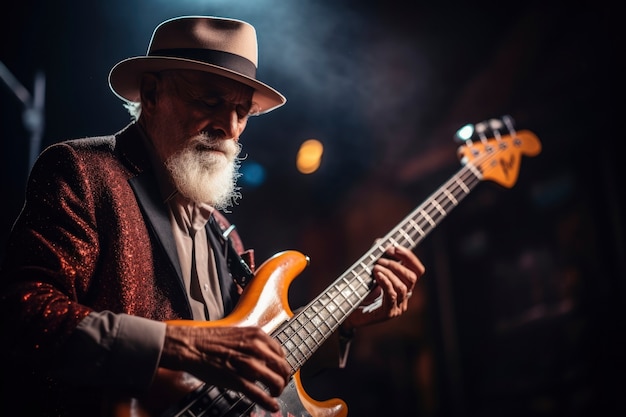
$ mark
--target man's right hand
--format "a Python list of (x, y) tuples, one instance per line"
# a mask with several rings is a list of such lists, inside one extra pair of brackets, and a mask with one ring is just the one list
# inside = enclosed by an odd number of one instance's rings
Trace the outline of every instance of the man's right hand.
[[(238, 391), (257, 404), (270, 411), (280, 411), (277, 399), (289, 381), (291, 374), (291, 368), (279, 343), (258, 327), (216, 327), (168, 325), (160, 363), (161, 367), (173, 370), (186, 372), (209, 384)], [(267, 387), (269, 393), (257, 384)]]

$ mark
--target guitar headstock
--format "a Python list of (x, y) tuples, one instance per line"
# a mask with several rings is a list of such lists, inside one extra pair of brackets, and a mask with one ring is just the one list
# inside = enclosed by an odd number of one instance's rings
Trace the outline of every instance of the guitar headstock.
[(479, 170), (482, 175), (482, 180), (490, 180), (510, 189), (517, 182), (522, 155), (529, 156), (535, 156), (541, 152), (541, 143), (535, 134), (527, 130), (518, 131), (514, 129), (512, 120), (508, 115), (500, 119), (492, 119), (473, 125), (468, 125), (457, 132), (457, 137), (466, 143), (458, 148), (457, 153), (463, 165), (470, 164)]

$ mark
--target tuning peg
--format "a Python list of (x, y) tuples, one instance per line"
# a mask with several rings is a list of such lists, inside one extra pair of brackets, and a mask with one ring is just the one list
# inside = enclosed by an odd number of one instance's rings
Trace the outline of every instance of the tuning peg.
[(474, 124), (467, 124), (462, 127), (458, 129), (454, 137), (455, 141), (463, 143), (470, 144), (474, 141), (478, 139), (482, 140), (486, 140), (486, 133), (490, 128), (490, 121), (484, 121)]
[(471, 140), (474, 135), (475, 131), (475, 125), (471, 124), (466, 124), (457, 130), (454, 136), (454, 138), (455, 142), (464, 143)]
[(505, 125), (508, 131), (511, 135), (515, 135), (514, 120), (510, 115), (506, 115), (502, 117), (502, 121)]
[(501, 137), (501, 131), (506, 130), (511, 133), (515, 132), (513, 125), (514, 122), (512, 116), (506, 115), (501, 118), (493, 118), (474, 124), (468, 124), (458, 129), (454, 137), (456, 142), (469, 143), (478, 139), (484, 142), (488, 140), (488, 138), (494, 137), (498, 139)]
[(493, 118), (488, 121), (489, 128), (493, 131), (499, 131), (503, 128), (504, 124), (502, 120), (500, 119)]

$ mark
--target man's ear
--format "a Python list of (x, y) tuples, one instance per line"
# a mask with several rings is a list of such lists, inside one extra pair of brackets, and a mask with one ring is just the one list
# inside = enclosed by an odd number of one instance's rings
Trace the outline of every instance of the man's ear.
[(141, 75), (140, 82), (140, 96), (142, 108), (142, 112), (146, 110), (149, 114), (153, 110), (156, 105), (158, 94), (157, 90), (160, 79), (157, 74), (153, 73), (145, 73)]

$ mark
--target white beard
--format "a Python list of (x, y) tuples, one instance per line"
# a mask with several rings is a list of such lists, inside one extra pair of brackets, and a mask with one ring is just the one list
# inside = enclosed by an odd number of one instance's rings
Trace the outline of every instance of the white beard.
[[(166, 165), (179, 192), (193, 202), (209, 204), (217, 209), (223, 209), (233, 204), (242, 195), (238, 192), (237, 179), (241, 176), (239, 172), (240, 162), (238, 156), (241, 150), (241, 145), (233, 140), (211, 140), (205, 136), (199, 136), (184, 149), (174, 154), (166, 161)], [(209, 150), (209, 149), (218, 150), (219, 152)]]

